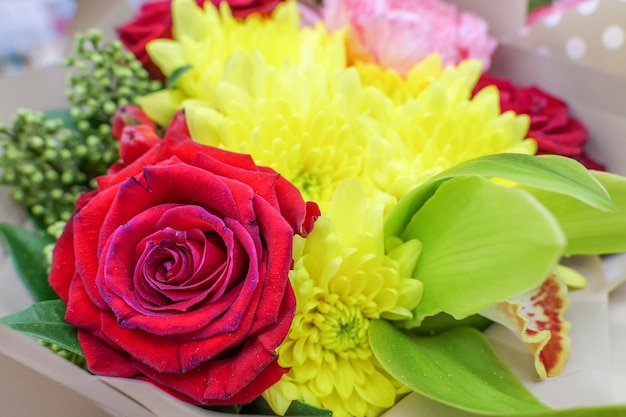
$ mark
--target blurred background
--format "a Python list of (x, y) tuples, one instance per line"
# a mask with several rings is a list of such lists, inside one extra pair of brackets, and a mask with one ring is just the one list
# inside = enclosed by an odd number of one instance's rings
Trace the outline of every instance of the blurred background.
[[(77, 5), (77, 1), (92, 2), (106, 2), (106, 0), (0, 0), (0, 76), (19, 72), (27, 68), (35, 68), (60, 63), (66, 46), (67, 37)], [(135, 9), (143, 0), (126, 0)]]
[(0, 0), (0, 76), (20, 71), (28, 67), (38, 67), (53, 64), (59, 62), (63, 53), (65, 38), (76, 8), (76, 0)]

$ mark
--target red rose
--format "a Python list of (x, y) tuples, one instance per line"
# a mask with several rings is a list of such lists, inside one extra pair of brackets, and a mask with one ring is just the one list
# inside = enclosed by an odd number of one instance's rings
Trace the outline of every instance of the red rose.
[[(151, 60), (146, 50), (147, 43), (158, 38), (172, 39), (172, 31), (171, 0), (149, 2), (142, 5), (137, 15), (130, 21), (117, 28), (119, 39), (137, 58), (141, 62), (152, 78), (164, 80), (165, 78), (161, 71)], [(258, 13), (262, 15), (269, 15), (282, 0), (211, 0), (214, 5), (219, 5), (222, 1), (226, 1), (230, 6), (233, 16), (243, 18), (253, 13)], [(206, 0), (195, 0), (199, 5), (203, 5)]]
[(476, 85), (474, 93), (489, 85), (495, 85), (500, 93), (501, 112), (512, 111), (518, 114), (527, 114), (530, 118), (530, 125), (528, 136), (536, 140), (538, 145), (538, 154), (556, 154), (570, 157), (577, 160), (590, 169), (604, 170), (604, 167), (591, 159), (584, 153), (584, 146), (588, 139), (588, 133), (585, 127), (577, 120), (570, 116), (567, 104), (555, 97), (536, 87), (521, 88), (514, 85), (508, 80), (495, 77), (488, 74), (483, 74)]
[(271, 14), (271, 13), (277, 5), (284, 0), (210, 0), (215, 6), (219, 6), (220, 3), (224, 2), (228, 3), (232, 11), (233, 16), (240, 18), (244, 18), (251, 14), (256, 13), (266, 16)]
[(186, 137), (172, 133), (165, 140), (119, 171), (100, 178), (97, 191), (81, 196), (74, 213), (54, 250), (50, 283), (67, 306), (66, 320), (78, 329), (78, 337), (90, 369), (94, 374), (147, 380), (178, 397), (194, 404), (220, 405), (250, 402), (278, 380), (286, 370), (278, 366), (275, 350), (287, 334), (294, 314), (295, 298), (287, 276), (292, 264), (292, 237), (306, 222), (306, 207), (298, 190), (273, 170), (256, 166), (250, 157), (200, 145)]
[(137, 15), (132, 20), (117, 28), (118, 35), (120, 40), (128, 50), (132, 52), (135, 56), (142, 64), (152, 78), (162, 80), (166, 79), (158, 67), (151, 60), (146, 50), (147, 43), (154, 39), (163, 38), (172, 39), (172, 21), (170, 7), (170, 0), (166, 1), (149, 2), (142, 5)]

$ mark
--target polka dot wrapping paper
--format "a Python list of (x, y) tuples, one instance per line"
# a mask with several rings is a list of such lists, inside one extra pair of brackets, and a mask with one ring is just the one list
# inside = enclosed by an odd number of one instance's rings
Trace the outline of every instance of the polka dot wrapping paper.
[(540, 55), (553, 56), (559, 58), (564, 58), (578, 64), (588, 66), (597, 70), (623, 76), (626, 70), (626, 1), (620, 0), (588, 0), (571, 9), (561, 12), (546, 13), (540, 20), (532, 25), (523, 26), (518, 32), (517, 36), (510, 39), (509, 43), (533, 50)]

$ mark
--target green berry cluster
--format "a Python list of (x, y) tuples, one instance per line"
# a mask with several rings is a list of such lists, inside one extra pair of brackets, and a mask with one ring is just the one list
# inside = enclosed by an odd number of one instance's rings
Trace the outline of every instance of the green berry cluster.
[(40, 344), (48, 348), (61, 357), (67, 360), (84, 369), (87, 369), (86, 362), (85, 358), (82, 356), (68, 350), (56, 344), (41, 340), (40, 339)]
[(68, 68), (68, 86), (66, 94), (71, 106), (69, 112), (64, 119), (54, 119), (35, 111), (19, 110), (10, 126), (0, 125), (0, 183), (12, 187), (14, 199), (27, 209), (39, 226), (45, 229), (59, 221), (67, 221), (74, 209), (74, 202), (82, 192), (95, 188), (95, 178), (105, 173), (112, 164), (118, 161), (118, 143), (114, 138), (111, 131), (112, 118), (118, 106), (135, 102), (137, 98), (162, 88), (161, 82), (151, 80), (139, 61), (117, 41), (103, 43), (101, 31), (93, 30), (75, 37), (75, 54), (64, 62)]
[(0, 125), (0, 184), (12, 186), (13, 198), (28, 210), (37, 223), (45, 227), (59, 220), (68, 220), (74, 208), (74, 202), (81, 192), (88, 190), (92, 184), (77, 162), (93, 151), (88, 144), (82, 143), (78, 134), (74, 131), (65, 127), (61, 119), (49, 119), (42, 113), (29, 110), (19, 110), (14, 117), (11, 126)]
[(108, 43), (103, 42), (102, 33), (98, 30), (93, 29), (84, 34), (77, 34), (75, 38), (75, 56), (66, 59), (65, 64), (69, 69), (67, 97), (71, 105), (70, 113), (76, 124), (77, 130), (84, 136), (85, 140), (93, 145), (99, 143), (101, 147), (99, 155), (93, 155), (99, 161), (92, 161), (89, 168), (96, 172), (102, 173), (118, 158), (117, 143), (111, 134), (111, 121), (118, 106), (135, 102), (137, 98), (162, 88), (162, 83), (151, 79), (141, 64), (132, 53), (125, 49), (119, 39)]

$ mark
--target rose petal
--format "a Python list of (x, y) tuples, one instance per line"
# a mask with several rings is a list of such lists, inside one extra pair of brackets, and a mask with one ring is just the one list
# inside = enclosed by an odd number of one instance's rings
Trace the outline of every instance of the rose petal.
[[(119, 228), (112, 236), (104, 250), (107, 255), (103, 271), (97, 280), (101, 293), (119, 320), (123, 321), (128, 328), (139, 328), (158, 334), (193, 332), (213, 333), (217, 331), (209, 330), (215, 327), (227, 332), (238, 328), (240, 317), (246, 309), (255, 305), (251, 298), (258, 281), (256, 265), (256, 249), (248, 233), (236, 221), (228, 224), (217, 223), (224, 227), (222, 239), (237, 257), (239, 261), (236, 265), (230, 262), (226, 272), (236, 282), (226, 282), (224, 287), (219, 289), (219, 296), (208, 299), (206, 287), (199, 300), (209, 304), (214, 317), (207, 317), (199, 305), (197, 310), (168, 317), (167, 306), (162, 309), (154, 307), (147, 309), (136, 297), (133, 271), (126, 271), (127, 276), (120, 273), (135, 265), (134, 242), (132, 237), (136, 235), (145, 236), (145, 230), (151, 228), (155, 223), (141, 222), (137, 225), (132, 221), (126, 225)], [(177, 210), (187, 213), (187, 223), (195, 216), (209, 217), (203, 209), (186, 206)], [(246, 283), (245, 288), (238, 287), (234, 294), (223, 293), (227, 290), (233, 290), (238, 280)], [(145, 212), (147, 218), (152, 213), (159, 213), (160, 210), (154, 209)], [(181, 321), (187, 325), (181, 326)], [(228, 314), (221, 314), (227, 310)]]
[[(284, 298), (279, 316), (280, 320), (257, 337), (252, 337), (247, 340), (243, 347), (232, 352), (232, 356), (210, 362), (184, 374), (161, 373), (154, 376), (153, 380), (167, 387), (187, 401), (191, 398), (195, 402), (211, 405), (219, 405), (237, 403), (247, 403), (258, 397), (265, 390), (259, 388), (277, 382), (286, 369), (277, 366), (275, 350), (277, 346), (276, 340), (282, 340), (288, 331), (292, 318), (289, 312), (295, 303), (295, 298), (293, 291), (289, 290)], [(150, 369), (139, 363), (135, 366), (142, 372), (149, 372)]]
[(78, 334), (78, 339), (86, 359), (88, 368), (93, 372), (99, 375), (128, 378), (136, 376), (138, 372), (137, 370), (128, 359), (128, 355), (113, 348), (88, 332), (79, 329)]
[(73, 227), (74, 218), (72, 217), (67, 223), (53, 250), (53, 257), (59, 261), (52, 263), (49, 275), (49, 282), (51, 286), (65, 304), (68, 304), (69, 292), (69, 288), (72, 281), (67, 278), (74, 276), (75, 272), (74, 233), (74, 225)]

